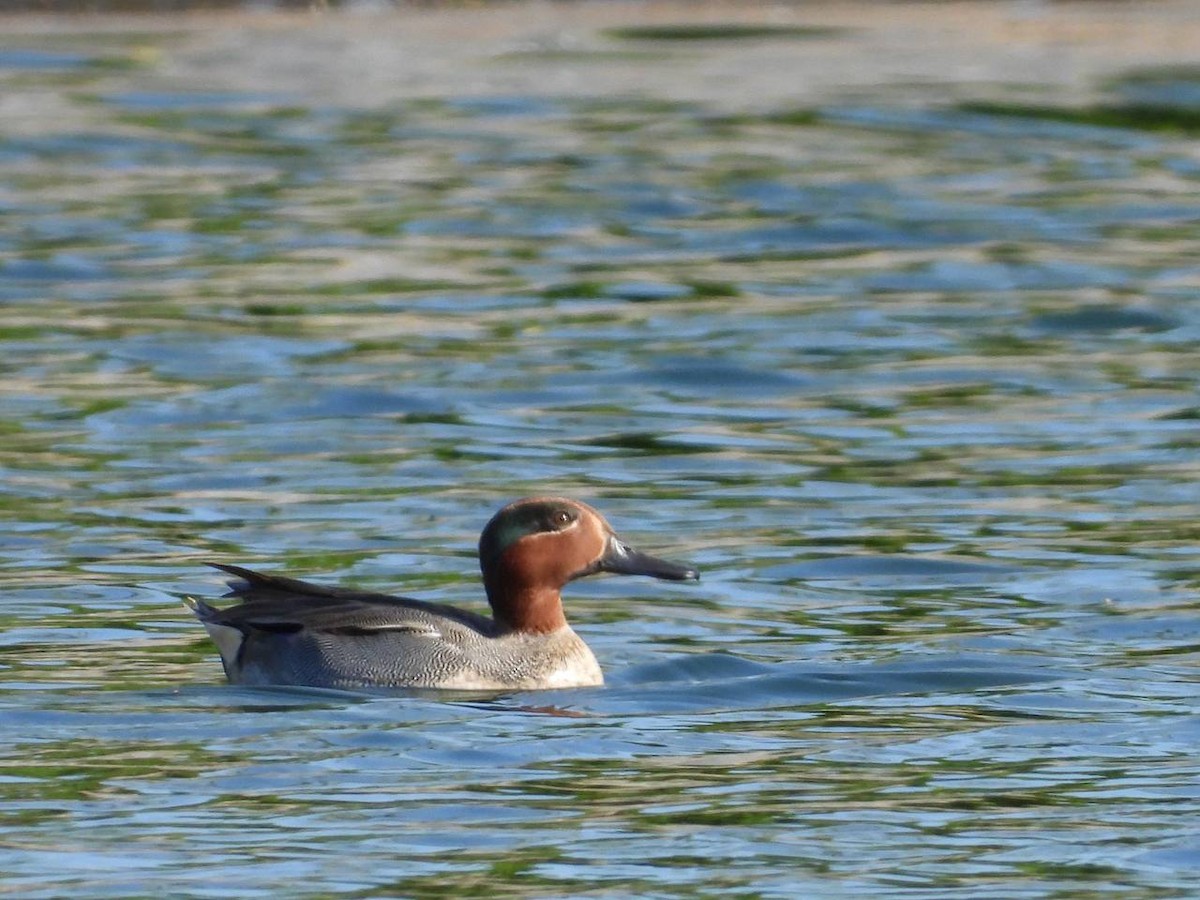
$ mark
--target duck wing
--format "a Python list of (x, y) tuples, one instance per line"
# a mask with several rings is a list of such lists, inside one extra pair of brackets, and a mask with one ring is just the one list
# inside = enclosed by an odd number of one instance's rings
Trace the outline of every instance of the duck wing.
[(217, 611), (222, 624), (260, 628), (279, 631), (306, 629), (316, 631), (363, 633), (376, 630), (401, 631), (409, 629), (419, 631), (453, 622), (490, 636), (496, 632), (495, 623), (490, 618), (451, 606), (402, 597), (336, 586), (320, 585), (292, 578), (259, 572), (235, 565), (209, 563), (214, 567), (235, 576), (239, 580), (229, 583), (230, 591), (226, 596), (240, 599), (243, 603)]

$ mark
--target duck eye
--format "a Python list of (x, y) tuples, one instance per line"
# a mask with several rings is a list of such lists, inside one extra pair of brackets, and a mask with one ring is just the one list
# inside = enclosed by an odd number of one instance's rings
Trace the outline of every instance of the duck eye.
[(556, 528), (561, 528), (567, 526), (572, 520), (571, 515), (565, 510), (558, 510), (552, 514), (551, 521)]

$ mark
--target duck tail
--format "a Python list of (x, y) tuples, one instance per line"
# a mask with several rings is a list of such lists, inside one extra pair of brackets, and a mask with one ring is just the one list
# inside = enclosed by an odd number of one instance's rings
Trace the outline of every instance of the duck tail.
[(218, 609), (210, 605), (198, 598), (190, 596), (186, 596), (182, 598), (183, 604), (191, 610), (201, 622), (213, 621), (219, 613)]

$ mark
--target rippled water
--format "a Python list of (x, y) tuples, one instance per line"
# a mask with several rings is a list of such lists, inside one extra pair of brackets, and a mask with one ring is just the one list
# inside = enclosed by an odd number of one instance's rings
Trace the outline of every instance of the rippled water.
[[(357, 110), (258, 91), (180, 91), (145, 53), (116, 34), (85, 45), (5, 41), (0, 88), (63, 111), (0, 130), (0, 468), (0, 798), (0, 890), (22, 896), (797, 896), (1191, 896), (1200, 870), (1200, 719), (1196, 714), (1200, 376), (1200, 166), (1187, 130), (1070, 121), (1039, 111), (889, 104), (887, 94), (814, 109), (730, 113), (647, 98), (454, 95)], [(574, 495), (596, 503), (631, 542), (703, 569), (699, 586), (610, 578), (571, 585), (567, 613), (606, 667), (607, 688), (491, 697), (246, 689), (225, 685), (215, 651), (179, 600), (222, 590), (203, 560), (233, 561), (445, 601), (477, 603), (475, 537), (501, 502), (536, 491)], [(1114, 87), (1114, 99), (1193, 111), (1200, 78), (1180, 72)]]

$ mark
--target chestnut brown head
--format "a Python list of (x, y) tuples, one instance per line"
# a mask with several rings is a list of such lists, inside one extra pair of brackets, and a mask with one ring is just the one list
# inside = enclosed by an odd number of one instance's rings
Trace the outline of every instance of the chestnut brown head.
[(619, 539), (600, 513), (584, 503), (562, 498), (527, 498), (505, 506), (486, 524), (479, 543), (480, 564), (490, 603), (497, 620), (518, 630), (547, 631), (565, 625), (559, 592), (570, 580), (601, 572), (631, 575), (644, 575), (667, 580), (695, 580), (699, 577), (695, 570), (636, 551)]

